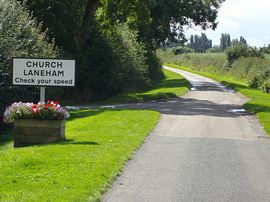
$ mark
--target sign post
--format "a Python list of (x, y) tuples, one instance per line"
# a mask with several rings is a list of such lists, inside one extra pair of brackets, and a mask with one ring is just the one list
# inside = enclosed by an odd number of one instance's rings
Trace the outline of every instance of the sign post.
[(44, 102), (46, 101), (45, 97), (46, 99), (45, 94), (45, 87), (40, 87), (40, 102)]
[(16, 85), (40, 86), (40, 101), (45, 103), (45, 86), (75, 86), (75, 60), (51, 59), (42, 59), (20, 58), (13, 58), (13, 84)]

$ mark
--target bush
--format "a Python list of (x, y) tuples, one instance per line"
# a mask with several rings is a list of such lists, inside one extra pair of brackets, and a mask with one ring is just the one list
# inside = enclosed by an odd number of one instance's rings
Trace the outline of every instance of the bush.
[(255, 75), (253, 77), (250, 81), (250, 86), (256, 88), (257, 88), (263, 91), (263, 92), (270, 93), (270, 68), (267, 69), (263, 71), (260, 71)]
[(234, 62), (230, 71), (230, 74), (235, 78), (243, 80), (250, 86), (261, 90), (264, 92), (268, 92), (269, 94), (270, 82), (270, 60), (268, 59), (261, 58), (257, 57), (243, 57), (238, 59), (238, 60)]
[[(0, 37), (0, 87), (0, 120), (2, 120), (3, 109), (9, 104), (17, 99), (26, 100), (33, 99), (37, 92), (37, 88), (33, 87), (20, 87), (12, 85), (12, 78), (11, 61), (12, 57), (31, 57), (54, 58), (59, 54), (54, 48), (54, 44), (51, 44), (46, 41), (45, 33), (42, 33), (40, 27), (35, 20), (28, 13), (23, 7), (23, 6), (15, 1), (4, 0), (0, 2)], [(0, 130), (1, 128), (1, 122), (0, 124)]]
[(131, 31), (126, 24), (120, 24), (115, 27), (115, 30), (110, 37), (110, 43), (113, 51), (114, 65), (117, 69), (117, 76), (120, 81), (122, 86), (122, 90), (127, 91), (131, 91), (139, 89), (150, 84), (150, 81), (148, 77), (148, 66), (146, 63), (146, 52), (145, 48), (143, 44), (138, 42), (137, 39), (138, 35), (137, 32)]
[(176, 47), (172, 49), (172, 50), (175, 55), (187, 53), (194, 53), (195, 51), (195, 50), (188, 47), (180, 46), (178, 47)]
[(232, 46), (227, 49), (226, 52), (228, 62), (230, 66), (238, 59), (242, 57), (253, 57), (264, 58), (264, 56), (263, 51), (255, 47), (248, 47), (246, 44), (239, 42), (237, 43), (236, 43)]
[(263, 71), (269, 68), (270, 66), (270, 60), (262, 59), (264, 58), (252, 57), (242, 57), (240, 58), (232, 64), (230, 71), (230, 74), (234, 77), (238, 79), (243, 80), (248, 83), (252, 83), (251, 81), (255, 75), (259, 72)]
[[(98, 26), (94, 27), (89, 38), (86, 51), (82, 53), (78, 52), (76, 57), (78, 69), (77, 76), (78, 78), (75, 90), (67, 89), (64, 92), (65, 97), (68, 99), (72, 98), (75, 102), (85, 102), (101, 100), (124, 91), (133, 91), (150, 85), (152, 79), (149, 73), (153, 67), (153, 72), (158, 72), (157, 68), (162, 69), (147, 57), (150, 53), (145, 50), (145, 46), (137, 41), (137, 33), (130, 30), (126, 24), (119, 24), (110, 31), (101, 30)], [(149, 61), (153, 66), (148, 65)]]

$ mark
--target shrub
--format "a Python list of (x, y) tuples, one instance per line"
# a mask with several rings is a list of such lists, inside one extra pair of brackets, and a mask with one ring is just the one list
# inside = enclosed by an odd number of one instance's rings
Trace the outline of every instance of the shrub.
[(242, 57), (240, 58), (232, 64), (230, 71), (230, 74), (234, 77), (238, 79), (245, 80), (248, 84), (252, 80), (254, 75), (255, 75), (259, 72), (263, 71), (269, 67), (270, 67), (270, 60), (262, 59), (264, 58), (252, 57)]
[(259, 71), (256, 75), (255, 74), (249, 82), (251, 87), (257, 88), (263, 91), (264, 92), (270, 93), (270, 68), (267, 69), (262, 71)]
[(188, 47), (180, 46), (178, 47), (176, 47), (172, 49), (172, 50), (175, 55), (187, 53), (194, 53), (195, 51), (195, 50)]
[(132, 91), (138, 89), (142, 87), (150, 84), (150, 81), (148, 77), (148, 66), (146, 62), (146, 52), (145, 48), (143, 44), (138, 42), (137, 39), (138, 35), (136, 31), (132, 31), (127, 27), (129, 26), (124, 24), (120, 24), (115, 27), (115, 30), (110, 37), (110, 42), (113, 52), (114, 61), (114, 65), (117, 69), (117, 74), (122, 86), (122, 90), (127, 91)]
[(232, 65), (234, 61), (235, 61), (239, 58), (247, 55), (248, 48), (247, 45), (246, 45), (242, 43), (238, 43), (230, 47), (226, 50), (227, 59), (230, 65)]
[(264, 58), (263, 51), (255, 47), (248, 47), (246, 44), (239, 42), (237, 43), (236, 43), (232, 46), (227, 49), (226, 52), (228, 62), (230, 66), (238, 59), (242, 57), (253, 57)]
[[(57, 50), (54, 49), (54, 44), (47, 43), (45, 33), (42, 33), (40, 27), (37, 23), (36, 20), (31, 17), (21, 4), (15, 1), (6, 0), (2, 0), (0, 3), (0, 37), (0, 87), (0, 120), (2, 120), (1, 116), (6, 105), (12, 102), (16, 99), (32, 99), (35, 92), (37, 92), (35, 87), (29, 87), (31, 88), (24, 87), (12, 86), (11, 69), (11, 61), (12, 57), (32, 57), (53, 58), (57, 56), (58, 54)], [(0, 124), (0, 130), (1, 128), (1, 122)]]

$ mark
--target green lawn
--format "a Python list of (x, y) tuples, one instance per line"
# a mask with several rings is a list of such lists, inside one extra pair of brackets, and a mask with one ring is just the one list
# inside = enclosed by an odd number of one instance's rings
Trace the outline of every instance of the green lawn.
[(253, 88), (248, 87), (248, 85), (242, 82), (236, 81), (235, 79), (228, 77), (224, 77), (207, 73), (195, 71), (189, 68), (172, 64), (165, 64), (168, 66), (185, 70), (198, 74), (209, 77), (215, 80), (220, 82), (226, 86), (235, 90), (241, 93), (252, 100), (244, 104), (245, 109), (246, 109), (256, 114), (264, 127), (267, 133), (270, 135), (270, 94), (264, 93), (260, 91)]
[(120, 171), (126, 161), (130, 158), (132, 154), (141, 144), (156, 124), (159, 118), (159, 113), (154, 111), (122, 110), (86, 110), (71, 112), (71, 117), (66, 126), (66, 131), (67, 141), (55, 144), (40, 146), (34, 146), (16, 149), (12, 148), (12, 142), (7, 140), (0, 142), (0, 201), (95, 201), (99, 199), (108, 186), (115, 178)]
[(160, 83), (155, 85), (150, 89), (141, 92), (127, 93), (120, 94), (102, 102), (100, 103), (122, 103), (139, 102), (143, 102), (151, 100), (164, 99), (170, 98), (183, 95), (184, 94), (190, 89), (190, 85), (188, 81), (184, 79), (181, 75), (165, 70), (163, 70), (165, 77), (165, 79)]

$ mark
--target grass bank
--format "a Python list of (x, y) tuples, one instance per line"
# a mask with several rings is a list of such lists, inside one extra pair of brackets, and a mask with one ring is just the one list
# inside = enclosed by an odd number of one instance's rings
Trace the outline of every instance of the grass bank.
[(167, 70), (163, 70), (165, 77), (160, 83), (156, 84), (151, 88), (140, 92), (127, 93), (123, 93), (99, 103), (129, 103), (140, 102), (144, 102), (152, 100), (165, 99), (183, 95), (184, 94), (190, 89), (190, 85), (189, 82), (180, 75), (169, 71)]
[(159, 113), (151, 111), (125, 110), (84, 110), (71, 112), (71, 117), (66, 125), (66, 131), (67, 141), (54, 144), (39, 146), (34, 146), (16, 149), (12, 148), (12, 142), (7, 138), (0, 143), (0, 201), (95, 201), (99, 199), (108, 186), (114, 179), (120, 171), (126, 161), (130, 158), (132, 154), (140, 145), (158, 121)]
[(270, 94), (264, 93), (263, 92), (253, 88), (249, 87), (246, 83), (237, 81), (231, 77), (227, 76), (216, 75), (212, 73), (208, 73), (204, 72), (196, 71), (186, 67), (172, 64), (164, 64), (166, 65), (175, 68), (181, 69), (208, 77), (220, 82), (226, 86), (239, 92), (251, 99), (250, 101), (244, 104), (244, 108), (256, 114), (266, 131), (270, 136)]

